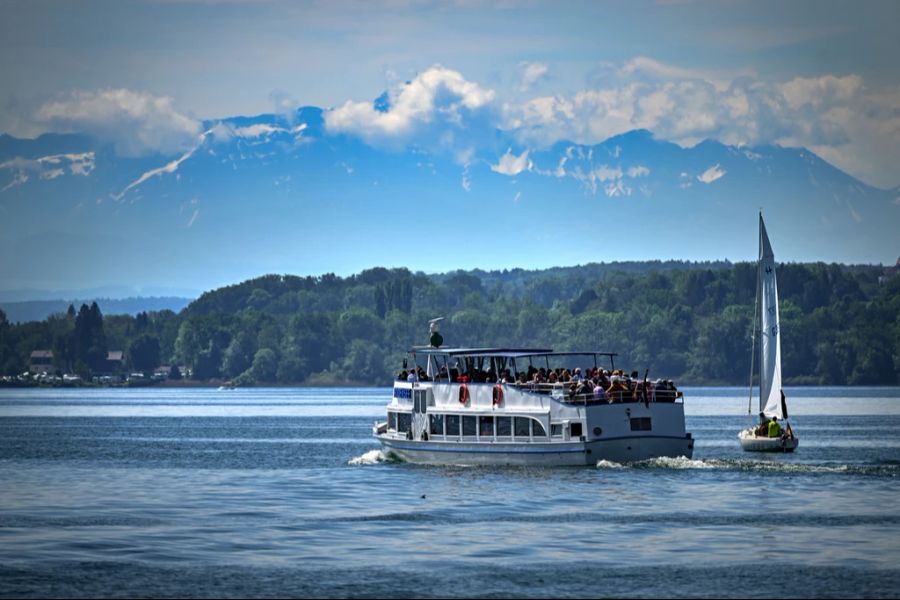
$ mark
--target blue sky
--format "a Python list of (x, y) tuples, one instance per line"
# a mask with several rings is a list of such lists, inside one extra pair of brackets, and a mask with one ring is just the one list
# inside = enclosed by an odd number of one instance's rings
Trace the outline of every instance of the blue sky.
[[(463, 173), (453, 181), (469, 192), (468, 165), (496, 128), (512, 133), (520, 148), (501, 157), (490, 168), (510, 177), (528, 167), (528, 155), (563, 140), (592, 145), (639, 127), (687, 148), (707, 138), (738, 146), (776, 145), (807, 148), (867, 184), (887, 190), (900, 184), (900, 2), (708, 2), (685, 0), (651, 2), (497, 1), (284, 2), (275, 0), (160, 0), (156, 1), (86, 2), (2, 1), (0, 9), (0, 132), (29, 138), (48, 132), (86, 132), (112, 145), (125, 158), (163, 157), (149, 177), (155, 180), (178, 169), (169, 161), (192, 153), (200, 136), (234, 135), (234, 131), (206, 133), (204, 121), (238, 115), (289, 114), (300, 106), (322, 106), (329, 135), (344, 134), (387, 153), (416, 145), (449, 154)], [(329, 265), (324, 254), (305, 264), (314, 272), (347, 270), (347, 264)], [(201, 225), (209, 210), (192, 208), (187, 226)], [(372, 101), (387, 91), (388, 110), (375, 110)], [(0, 242), (16, 233), (9, 224), (0, 226)], [(562, 255), (546, 264), (569, 264), (572, 256)], [(636, 258), (654, 257), (654, 249), (644, 247)], [(41, 207), (34, 207), (31, 219), (42, 219)]]

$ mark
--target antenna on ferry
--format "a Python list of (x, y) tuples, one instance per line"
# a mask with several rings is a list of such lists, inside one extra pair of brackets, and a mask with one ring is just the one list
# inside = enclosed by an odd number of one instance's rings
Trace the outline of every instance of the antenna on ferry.
[(440, 317), (429, 320), (429, 329), (431, 334), (430, 339), (430, 345), (436, 348), (440, 347), (443, 342), (443, 338), (439, 332), (439, 324), (445, 317)]

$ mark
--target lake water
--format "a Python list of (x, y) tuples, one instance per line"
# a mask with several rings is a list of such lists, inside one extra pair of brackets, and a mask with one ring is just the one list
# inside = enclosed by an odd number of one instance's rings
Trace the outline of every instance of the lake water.
[(424, 467), (383, 460), (370, 433), (374, 419), (383, 419), (388, 389), (8, 389), (0, 390), (0, 597), (119, 596), (222, 597), (249, 596), (712, 597), (896, 597), (900, 591), (900, 388), (788, 388), (792, 424), (801, 441), (797, 453), (786, 455), (754, 455), (741, 452), (736, 433), (749, 422), (746, 390), (734, 388), (685, 388), (687, 425), (696, 440), (694, 458), (559, 469)]

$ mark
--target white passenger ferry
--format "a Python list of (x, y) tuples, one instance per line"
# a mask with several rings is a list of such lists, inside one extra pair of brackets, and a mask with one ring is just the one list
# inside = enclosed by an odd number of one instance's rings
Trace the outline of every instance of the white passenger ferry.
[[(611, 392), (585, 382), (584, 373), (617, 373), (614, 362), (616, 354), (600, 352), (556, 352), (546, 349), (474, 348), (428, 347), (414, 347), (409, 353), (412, 363), (402, 380), (395, 381), (385, 423), (376, 423), (372, 431), (386, 452), (413, 463), (475, 465), (594, 465), (601, 460), (624, 462), (660, 457), (692, 457), (693, 437), (685, 431), (683, 396), (668, 382), (631, 381), (631, 389), (626, 386), (627, 377), (614, 375)], [(541, 373), (567, 373), (559, 364), (575, 373), (570, 381), (539, 383)], [(608, 360), (608, 370), (598, 364)]]

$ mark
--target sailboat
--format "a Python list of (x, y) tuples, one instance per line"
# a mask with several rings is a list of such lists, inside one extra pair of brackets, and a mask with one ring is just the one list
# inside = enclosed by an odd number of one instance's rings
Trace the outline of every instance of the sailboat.
[[(757, 280), (757, 310), (754, 320), (754, 347), (757, 333), (760, 337), (759, 358), (759, 425), (740, 431), (739, 438), (744, 451), (792, 452), (800, 443), (787, 420), (788, 416), (786, 399), (782, 389), (781, 352), (778, 301), (774, 254), (760, 212), (759, 223), (759, 254)], [(751, 376), (748, 415), (751, 411), (753, 390), (753, 359), (751, 359)], [(755, 346), (751, 351), (751, 356), (755, 358)], [(774, 418), (777, 428), (771, 424)]]

